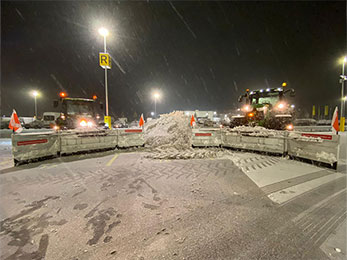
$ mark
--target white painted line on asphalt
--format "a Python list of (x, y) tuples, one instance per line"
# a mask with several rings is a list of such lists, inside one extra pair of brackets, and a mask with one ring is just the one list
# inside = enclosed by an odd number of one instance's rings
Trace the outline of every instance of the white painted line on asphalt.
[(295, 161), (283, 159), (275, 165), (267, 167), (262, 169), (258, 169), (256, 172), (252, 172), (247, 175), (256, 183), (258, 187), (262, 187), (279, 182), (297, 177), (312, 173), (321, 169), (315, 166), (310, 165)]
[(114, 161), (119, 155), (117, 152), (113, 157), (106, 165), (107, 166), (111, 166)]
[(320, 207), (331, 199), (346, 191), (347, 189), (347, 188), (345, 188), (329, 196), (323, 200), (316, 204), (312, 206), (306, 210), (302, 212), (297, 216), (294, 218), (293, 219), (294, 222), (297, 222), (304, 217), (315, 210), (316, 209)]
[(268, 195), (269, 198), (276, 203), (281, 204), (290, 200), (309, 191), (327, 183), (345, 176), (345, 174), (338, 173), (334, 173), (334, 174), (327, 175), (317, 179), (313, 179), (313, 180), (296, 185), (282, 190), (272, 193)]

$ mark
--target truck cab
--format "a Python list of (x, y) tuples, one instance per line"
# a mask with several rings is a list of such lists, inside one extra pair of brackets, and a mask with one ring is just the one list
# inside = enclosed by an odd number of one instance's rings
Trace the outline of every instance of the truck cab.
[(100, 117), (98, 113), (97, 103), (95, 99), (77, 98), (61, 97), (60, 101), (56, 100), (53, 102), (54, 107), (59, 107), (60, 113), (59, 117), (56, 120), (56, 125), (61, 129), (89, 128), (98, 126)]
[(273, 129), (283, 130), (285, 129), (292, 130), (292, 120), (294, 112), (294, 105), (290, 103), (287, 94), (291, 97), (295, 96), (295, 91), (293, 89), (275, 88), (268, 88), (266, 89), (255, 90), (251, 91), (247, 90), (245, 94), (239, 97), (239, 102), (245, 101), (243, 106), (240, 108), (243, 114), (238, 116), (237, 120), (234, 121), (242, 125), (246, 124), (259, 125)]

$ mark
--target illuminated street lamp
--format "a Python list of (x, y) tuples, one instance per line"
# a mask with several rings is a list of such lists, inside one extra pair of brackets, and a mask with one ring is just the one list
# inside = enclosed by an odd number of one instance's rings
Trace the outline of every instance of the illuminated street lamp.
[(38, 91), (34, 90), (32, 93), (32, 96), (34, 96), (35, 110), (34, 118), (36, 119), (37, 117), (37, 96), (39, 95)]
[(345, 119), (345, 103), (344, 84), (345, 80), (346, 82), (345, 69), (345, 65), (347, 61), (347, 56), (345, 56), (342, 61), (342, 73), (340, 81), (341, 81), (341, 104), (340, 121), (340, 131), (342, 132), (344, 131)]
[[(105, 65), (105, 103), (106, 111), (105, 122), (107, 122), (109, 128), (111, 128), (111, 121), (109, 116), (108, 103), (108, 90), (107, 73), (107, 68)], [(105, 55), (107, 53), (106, 44), (106, 38), (109, 34), (109, 32), (106, 28), (102, 27), (101, 29), (100, 27), (98, 31), (101, 36), (103, 36), (104, 40), (104, 51)]]
[(102, 27), (103, 28), (99, 28), (98, 33), (99, 31), (99, 34), (105, 37), (108, 36), (109, 32), (106, 28)]
[(157, 116), (156, 105), (157, 101), (160, 97), (160, 94), (158, 92), (154, 92), (153, 95), (154, 100), (155, 104), (155, 110), (154, 113), (156, 119)]

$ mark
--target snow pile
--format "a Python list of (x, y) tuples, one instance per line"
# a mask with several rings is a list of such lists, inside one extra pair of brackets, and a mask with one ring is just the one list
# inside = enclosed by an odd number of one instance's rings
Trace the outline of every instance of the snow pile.
[(145, 126), (145, 130), (144, 134), (146, 146), (152, 148), (157, 148), (164, 149), (173, 148), (176, 150), (183, 150), (187, 149), (191, 147), (191, 129), (189, 125), (189, 118), (181, 111), (176, 111), (168, 114), (161, 115), (159, 119), (149, 121)]
[(337, 161), (337, 160), (334, 154), (333, 153), (329, 153), (322, 151), (316, 153), (316, 158), (317, 156), (318, 160), (328, 161), (329, 163), (333, 163)]
[(289, 134), (289, 138), (291, 138), (299, 141), (314, 142), (323, 142), (323, 139), (319, 138), (321, 137), (304, 136), (300, 133), (296, 132), (290, 132)]
[(227, 130), (231, 132), (244, 133), (251, 136), (282, 136), (284, 132), (285, 131), (273, 130), (269, 129), (259, 126), (238, 126)]
[(149, 148), (149, 152), (144, 157), (156, 159), (188, 159), (209, 158), (213, 158), (221, 156), (222, 150), (217, 148), (201, 149), (192, 149), (192, 133), (190, 125), (190, 117), (186, 116), (183, 111), (176, 111), (171, 113), (162, 115), (157, 119), (146, 122), (144, 135), (146, 147)]

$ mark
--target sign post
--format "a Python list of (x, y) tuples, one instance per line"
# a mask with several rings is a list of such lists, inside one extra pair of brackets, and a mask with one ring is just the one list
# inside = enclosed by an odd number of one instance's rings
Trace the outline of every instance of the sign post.
[(106, 110), (106, 114), (104, 118), (104, 121), (108, 128), (112, 128), (111, 123), (111, 117), (109, 116), (108, 105), (108, 90), (107, 73), (107, 69), (111, 69), (111, 62), (110, 55), (107, 53), (106, 48), (106, 35), (104, 38), (104, 51), (103, 53), (99, 53), (99, 63), (101, 67), (105, 69), (105, 100)]

